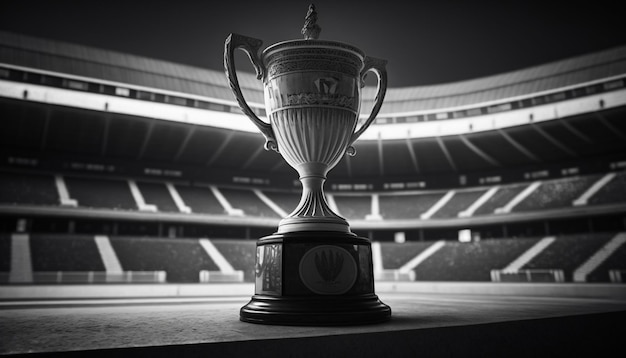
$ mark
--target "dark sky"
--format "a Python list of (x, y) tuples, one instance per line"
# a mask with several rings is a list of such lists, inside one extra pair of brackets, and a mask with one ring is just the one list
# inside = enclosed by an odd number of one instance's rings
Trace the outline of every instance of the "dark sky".
[[(359, 1), (315, 0), (322, 32), (320, 38), (350, 43), (362, 49), (366, 54), (388, 60), (389, 87), (397, 87), (442, 83), (487, 76), (625, 44), (624, 17), (618, 1), (525, 1), (415, 0)], [(92, 1), (82, 0), (2, 0), (0, 7), (0, 30), (39, 36), (140, 55), (222, 71), (223, 43), (229, 33), (234, 32), (262, 39), (265, 46), (284, 40), (301, 38), (300, 30), (310, 1), (238, 0), (209, 1), (115, 0)], [(253, 71), (246, 63), (239, 62), (241, 70)]]

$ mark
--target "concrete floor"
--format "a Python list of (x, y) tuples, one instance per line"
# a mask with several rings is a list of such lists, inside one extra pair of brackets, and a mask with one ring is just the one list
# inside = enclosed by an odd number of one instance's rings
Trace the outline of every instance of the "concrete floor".
[(378, 292), (381, 300), (392, 307), (392, 320), (383, 324), (341, 327), (295, 327), (254, 325), (238, 321), (239, 308), (251, 297), (245, 296), (99, 299), (11, 300), (0, 301), (0, 354), (60, 353), (64, 356), (91, 353), (108, 354), (112, 356), (208, 356), (320, 356), (324, 357), (367, 356), (422, 356), (480, 356), (505, 353), (509, 356), (537, 355), (542, 353), (580, 353), (582, 349), (593, 349), (594, 354), (613, 347), (619, 340), (626, 316), (626, 301), (621, 297), (565, 297), (493, 294), (451, 294)]

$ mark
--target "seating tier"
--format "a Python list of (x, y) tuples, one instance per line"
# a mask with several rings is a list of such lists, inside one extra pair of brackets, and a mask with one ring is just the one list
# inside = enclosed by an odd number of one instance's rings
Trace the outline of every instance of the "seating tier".
[(137, 185), (144, 198), (145, 204), (151, 204), (156, 206), (158, 211), (165, 212), (178, 212), (179, 210), (166, 187), (164, 183), (155, 183), (137, 182)]
[(490, 273), (492, 269), (501, 269), (505, 267), (537, 242), (537, 239), (491, 239), (470, 243), (464, 243), (449, 241), (441, 248), (415, 268), (416, 281), (491, 281)]
[(252, 191), (248, 189), (238, 189), (224, 188), (219, 190), (229, 202), (233, 208), (242, 209), (245, 215), (251, 216), (276, 218), (281, 217), (266, 204)]
[(420, 214), (424, 213), (442, 197), (446, 194), (443, 191), (438, 193), (412, 194), (384, 195), (380, 195), (379, 200), (380, 212), (384, 219), (412, 219), (419, 218)]
[(614, 235), (614, 233), (598, 233), (594, 234), (558, 236), (556, 240), (524, 266), (521, 269), (559, 269), (563, 270), (565, 277), (565, 281), (572, 281), (573, 271), (581, 265), (590, 257), (609, 241)]
[(137, 205), (131, 193), (128, 182), (124, 180), (115, 180), (77, 177), (66, 176), (65, 181), (69, 194), (70, 198), (77, 200), (79, 206), (83, 207), (100, 208), (127, 210), (138, 210)]
[(212, 240), (213, 244), (217, 249), (232, 266), (236, 270), (240, 270), (244, 272), (244, 281), (249, 282), (255, 282), (256, 244), (256, 240), (250, 240), (245, 241), (241, 240)]
[(556, 180), (545, 181), (539, 187), (520, 203), (511, 210), (515, 212), (524, 211), (529, 211), (572, 206), (572, 202), (578, 198), (592, 185), (601, 177), (598, 175), (591, 175), (582, 177), (564, 178)]
[(31, 259), (33, 271), (104, 271), (105, 269), (99, 252), (94, 240), (93, 236), (87, 235), (38, 234), (30, 234), (30, 241)]
[(55, 205), (59, 205), (60, 201), (59, 196), (54, 181), (54, 177), (50, 175), (25, 173), (0, 172), (0, 203), (9, 204)]
[(371, 195), (361, 196), (345, 196), (335, 195), (334, 199), (338, 209), (341, 216), (349, 220), (353, 219), (356, 220), (363, 220), (367, 215), (371, 213)]
[(626, 171), (622, 171), (617, 173), (616, 172), (616, 176), (591, 197), (588, 204), (590, 205), (618, 203), (621, 202), (621, 203), (626, 202)]
[(384, 269), (398, 269), (432, 245), (434, 242), (406, 242), (402, 244), (383, 242), (381, 244), (382, 264)]
[(180, 185), (175, 185), (175, 187), (183, 201), (194, 213), (201, 213), (218, 215), (222, 215), (226, 214), (224, 209), (211, 190), (207, 187), (200, 187)]
[(110, 237), (111, 244), (116, 253), (122, 267), (126, 271), (167, 271), (167, 282), (199, 282), (199, 271), (204, 270), (217, 271), (219, 269), (199, 243), (198, 239), (160, 239), (125, 237)]
[(484, 194), (488, 190), (484, 190), (466, 191), (460, 192), (456, 192), (455, 194), (446, 204), (433, 214), (432, 218), (454, 218), (458, 216), (459, 212), (465, 210)]

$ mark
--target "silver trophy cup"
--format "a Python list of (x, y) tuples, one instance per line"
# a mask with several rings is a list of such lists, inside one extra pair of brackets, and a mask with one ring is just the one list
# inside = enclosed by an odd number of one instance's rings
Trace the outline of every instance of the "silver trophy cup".
[[(279, 223), (278, 233), (317, 230), (350, 232), (347, 221), (332, 211), (328, 205), (323, 190), (323, 185), (330, 170), (338, 164), (345, 154), (355, 155), (353, 144), (374, 120), (382, 105), (387, 86), (386, 61), (365, 56), (358, 48), (339, 42), (315, 40), (294, 40), (277, 43), (260, 52), (262, 41), (232, 33), (226, 41), (225, 63), (226, 73), (231, 87), (242, 110), (259, 129), (266, 139), (265, 147), (279, 152), (289, 165), (297, 171), (303, 187), (302, 197), (296, 209)], [(235, 72), (234, 52), (238, 48), (247, 53), (256, 70), (258, 79), (263, 80), (265, 105), (269, 123), (262, 122), (250, 108), (243, 97)], [(364, 84), (364, 76), (370, 70), (378, 76), (378, 89), (374, 106), (368, 119), (357, 129), (361, 100), (361, 89)]]
[[(277, 232), (273, 235), (259, 239), (257, 243), (256, 290), (251, 302), (242, 308), (240, 318), (246, 322), (276, 324), (346, 324), (375, 322), (387, 319), (391, 315), (389, 307), (380, 302), (374, 292), (371, 251), (371, 244), (368, 239), (358, 237), (351, 232), (347, 221), (331, 210), (324, 195), (323, 186), (329, 172), (346, 154), (355, 155), (353, 144), (374, 120), (382, 105), (387, 86), (386, 61), (365, 56), (361, 50), (349, 44), (316, 39), (320, 29), (316, 22), (317, 15), (312, 5), (307, 15), (303, 33), (306, 39), (279, 42), (261, 51), (262, 41), (233, 33), (226, 39), (224, 58), (225, 72), (239, 106), (266, 138), (265, 148), (279, 152), (286, 162), (298, 172), (303, 188), (301, 200), (293, 212), (281, 220)], [(234, 53), (238, 48), (247, 54), (264, 86), (264, 100), (269, 123), (264, 122), (252, 111), (242, 95), (235, 70)], [(365, 74), (371, 71), (377, 75), (378, 87), (374, 105), (368, 118), (359, 126), (361, 95)]]

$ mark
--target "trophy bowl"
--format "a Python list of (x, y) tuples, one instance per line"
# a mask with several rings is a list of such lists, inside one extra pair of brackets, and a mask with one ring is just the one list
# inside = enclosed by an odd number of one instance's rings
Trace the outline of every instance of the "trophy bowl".
[[(317, 13), (311, 4), (302, 32), (306, 39), (280, 42), (261, 50), (262, 40), (231, 33), (225, 41), (224, 63), (227, 79), (238, 103), (244, 113), (257, 127), (266, 139), (265, 149), (277, 151), (290, 166), (297, 171), (303, 188), (300, 202), (293, 212), (281, 220), (275, 234), (259, 239), (257, 243), (256, 294), (248, 305), (241, 309), (241, 319), (248, 322), (278, 324), (342, 324), (380, 321), (390, 317), (390, 308), (379, 301), (374, 292), (370, 241), (352, 234), (348, 222), (329, 208), (323, 189), (328, 172), (347, 154), (355, 155), (353, 144), (374, 120), (382, 105), (387, 86), (386, 61), (366, 56), (360, 49), (345, 43), (317, 39), (320, 29), (316, 23)], [(237, 79), (233, 52), (238, 49), (243, 50), (248, 56), (264, 89), (264, 99), (268, 122), (262, 121), (250, 108), (244, 98)], [(366, 73), (372, 71), (378, 76), (378, 87), (371, 115), (358, 127), (361, 99), (361, 93)]]

